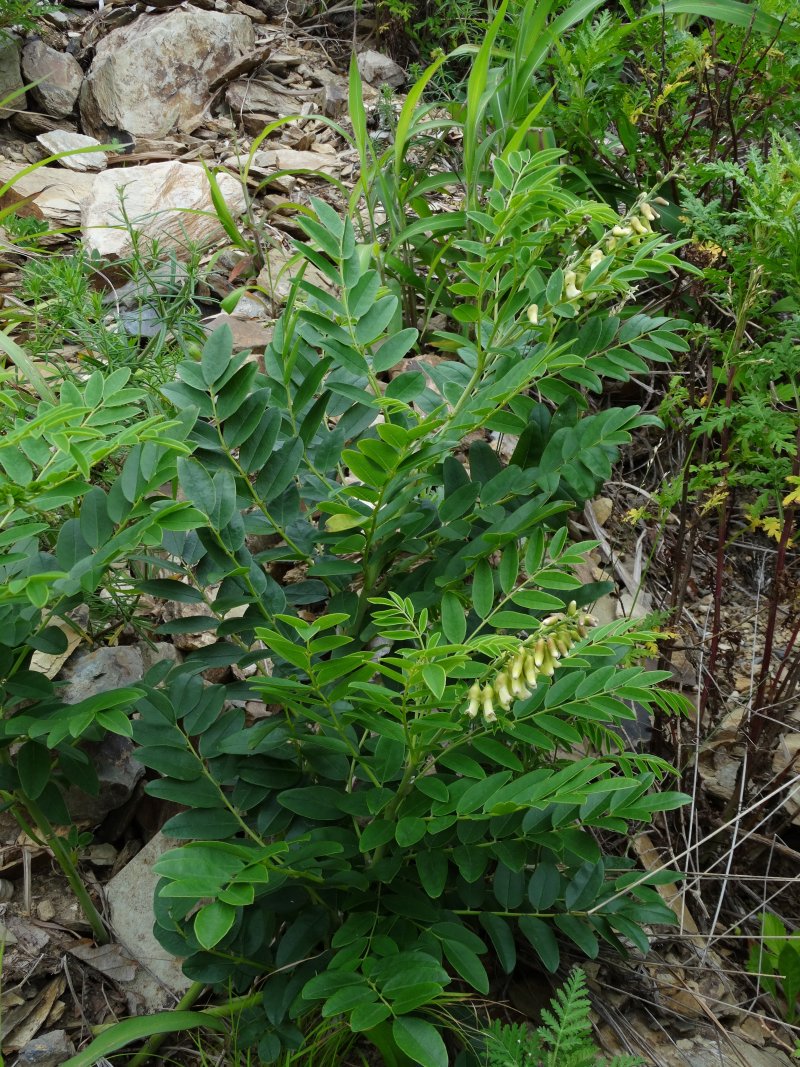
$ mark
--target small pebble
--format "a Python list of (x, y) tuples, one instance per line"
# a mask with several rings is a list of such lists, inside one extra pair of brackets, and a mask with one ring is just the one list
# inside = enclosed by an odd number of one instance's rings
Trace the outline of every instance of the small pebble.
[(37, 904), (36, 909), (36, 913), (39, 920), (43, 922), (51, 922), (55, 917), (56, 912), (54, 906), (50, 900), (44, 899)]
[(84, 854), (84, 858), (89, 862), (96, 866), (113, 866), (117, 856), (117, 850), (111, 843), (99, 843), (91, 845), (87, 848)]

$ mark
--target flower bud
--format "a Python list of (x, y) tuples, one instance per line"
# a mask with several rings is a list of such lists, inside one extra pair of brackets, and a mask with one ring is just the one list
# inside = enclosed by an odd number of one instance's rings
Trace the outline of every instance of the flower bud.
[(553, 636), (549, 636), (546, 640), (546, 645), (547, 651), (552, 659), (555, 660), (559, 659), (561, 654), (556, 645), (555, 639)]
[(468, 694), (469, 702), (466, 711), (466, 715), (470, 718), (475, 718), (480, 708), (481, 690), (480, 684), (476, 682), (470, 688)]
[(580, 299), (581, 294), (581, 290), (577, 288), (574, 284), (568, 284), (565, 288), (565, 296), (568, 301)]
[(492, 686), (487, 684), (484, 687), (481, 694), (483, 707), (483, 716), (486, 721), (490, 721), (488, 716), (492, 716), (496, 719), (493, 703), (494, 692)]
[(506, 710), (510, 707), (513, 701), (513, 697), (509, 687), (509, 681), (505, 672), (500, 672), (495, 681), (495, 689), (499, 701), (502, 707)]
[(545, 642), (543, 638), (539, 638), (534, 646), (533, 657), (535, 668), (541, 668), (546, 653)]
[(551, 677), (555, 674), (556, 662), (547, 651), (540, 668), (541, 673), (547, 677)]
[(569, 616), (575, 616), (577, 611), (577, 603), (574, 599), (568, 604), (566, 614)]
[(631, 228), (628, 226), (617, 225), (612, 228), (612, 233), (613, 237), (618, 238), (629, 237), (632, 232)]
[(535, 687), (537, 683), (537, 674), (536, 667), (533, 656), (530, 653), (525, 656), (524, 669), (525, 679), (528, 685)]
[(537, 304), (531, 304), (527, 310), (527, 316), (531, 325), (536, 326), (539, 322), (539, 309)]
[(520, 678), (512, 680), (511, 686), (514, 697), (518, 699), (525, 699), (531, 695), (530, 691), (527, 687), (522, 679)]
[(642, 223), (639, 218), (634, 217), (630, 219), (630, 224), (632, 228), (637, 235), (643, 235), (650, 231), (646, 227)]
[(602, 251), (598, 248), (594, 248), (589, 257), (589, 268), (593, 269), (601, 263), (604, 257)]
[(510, 666), (510, 672), (512, 681), (519, 679), (521, 676), (524, 668), (525, 650), (524, 646), (521, 646)]

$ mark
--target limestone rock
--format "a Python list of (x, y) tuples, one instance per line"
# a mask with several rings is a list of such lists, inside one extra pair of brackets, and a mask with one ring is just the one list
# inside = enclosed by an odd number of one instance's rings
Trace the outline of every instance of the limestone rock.
[(303, 16), (310, 6), (309, 0), (252, 0), (252, 6), (271, 18), (278, 19), (297, 19)]
[[(13, 188), (18, 195), (25, 197), (35, 195), (35, 204), (42, 212), (45, 217), (65, 226), (78, 225), (81, 217), (81, 203), (91, 194), (97, 175), (86, 172), (72, 172), (54, 165), (47, 165), (27, 174), (15, 181)], [(0, 183), (5, 183), (18, 175), (22, 168), (18, 163), (0, 163)]]
[[(120, 198), (122, 192), (127, 217), (140, 234), (165, 244), (188, 256), (190, 244), (207, 244), (224, 236), (224, 231), (213, 209), (207, 176), (201, 166), (173, 161), (105, 171), (96, 178), (91, 194), (83, 204), (81, 224), (86, 248), (105, 257), (123, 257), (131, 251), (131, 237), (122, 220)], [(246, 204), (240, 182), (230, 175), (222, 174), (216, 179), (233, 215), (241, 214)]]
[(211, 99), (209, 87), (231, 65), (251, 51), (255, 42), (254, 28), (247, 16), (188, 8), (157, 15), (142, 15), (129, 24), (113, 30), (98, 43), (94, 60), (81, 92), (80, 107), (85, 129), (102, 140), (116, 134), (126, 133), (135, 137), (163, 137), (172, 129), (190, 130), (198, 124)]
[(257, 283), (258, 289), (270, 296), (276, 309), (288, 299), (296, 275), (305, 263), (304, 279), (325, 290), (331, 290), (331, 281), (312, 264), (307, 263), (298, 255), (292, 255), (281, 246), (273, 245), (266, 251), (265, 264), (258, 276)]
[[(272, 340), (274, 328), (266, 323), (263, 318), (247, 317), (240, 315), (229, 315), (223, 312), (214, 316), (203, 324), (204, 332), (209, 335), (220, 326), (226, 324), (230, 327), (233, 337), (233, 352), (239, 352), (245, 350), (256, 352), (262, 352)], [(196, 610), (197, 605), (192, 605)]]
[(357, 58), (358, 69), (364, 81), (373, 86), (389, 85), (394, 88), (398, 88), (406, 82), (406, 75), (402, 68), (392, 59), (373, 49), (369, 49), (360, 53)]
[(97, 694), (107, 692), (115, 688), (133, 685), (141, 680), (145, 672), (144, 662), (140, 645), (108, 646), (76, 654), (62, 671), (61, 677), (65, 684), (60, 694), (65, 704), (74, 704)]
[[(100, 149), (100, 143), (94, 138), (60, 129), (38, 134), (37, 139), (51, 155), (66, 152), (74, 152), (79, 149), (86, 149), (94, 146)], [(82, 151), (77, 154), (63, 157), (59, 161), (60, 165), (75, 171), (97, 171), (105, 169), (107, 162), (107, 157), (103, 151), (91, 152)]]
[(266, 178), (268, 185), (288, 194), (294, 183), (296, 176), (305, 179), (313, 178), (315, 174), (320, 173), (336, 177), (341, 174), (344, 164), (343, 160), (337, 155), (331, 155), (320, 152), (282, 148), (261, 150), (254, 153), (250, 166), (251, 173)]
[(22, 70), (26, 83), (39, 82), (31, 91), (31, 95), (47, 114), (60, 117), (69, 115), (75, 107), (84, 77), (81, 67), (72, 55), (55, 50), (40, 40), (31, 40), (25, 46), (22, 53)]
[(25, 94), (21, 94), (10, 101), (6, 99), (13, 94), (23, 89), (23, 83), (21, 73), (19, 48), (16, 40), (12, 38), (6, 41), (0, 39), (0, 102), (8, 102), (8, 107), (0, 107), (0, 119), (6, 119), (18, 111), (25, 110), (27, 106)]
[[(161, 642), (153, 648), (144, 643), (129, 646), (103, 647), (74, 655), (60, 675), (65, 683), (61, 691), (62, 700), (71, 705), (88, 697), (120, 687), (135, 685), (155, 663), (167, 659), (177, 663), (179, 655), (171, 644)], [(127, 738), (109, 733), (100, 742), (82, 744), (97, 774), (100, 789), (95, 796), (74, 786), (67, 790), (65, 799), (72, 818), (77, 822), (100, 823), (107, 815), (127, 802), (144, 774), (144, 767), (135, 759), (135, 745)]]
[(668, 1058), (661, 1062), (690, 1064), (694, 1067), (740, 1067), (744, 1062), (751, 1067), (791, 1067), (791, 1062), (788, 1056), (776, 1049), (760, 1049), (732, 1035), (726, 1035), (721, 1039), (717, 1035), (707, 1038), (697, 1035), (691, 1038), (685, 1038), (671, 1042), (671, 1047), (665, 1049)]
[(159, 833), (106, 885), (106, 896), (110, 910), (111, 925), (116, 939), (130, 956), (142, 964), (132, 982), (120, 982), (122, 988), (140, 996), (147, 1012), (174, 1006), (178, 997), (188, 989), (191, 983), (182, 972), (180, 962), (158, 943), (153, 933), (153, 897), (158, 878), (152, 868), (163, 853), (175, 845)]
[(23, 133), (37, 135), (44, 132), (50, 132), (54, 130), (65, 130), (69, 132), (77, 132), (77, 127), (69, 120), (62, 117), (55, 117), (36, 111), (29, 112), (21, 111), (13, 115), (12, 125)]
[[(244, 115), (250, 113), (263, 113), (270, 116), (283, 117), (297, 114), (301, 109), (303, 102), (302, 98), (261, 83), (256, 79), (240, 79), (231, 83), (227, 88), (225, 98), (228, 105), (236, 115)], [(309, 91), (309, 100), (315, 93)]]
[(145, 772), (145, 768), (135, 758), (136, 748), (132, 741), (121, 736), (109, 733), (99, 742), (86, 742), (80, 746), (86, 753), (97, 775), (99, 786), (97, 794), (89, 793), (75, 786), (70, 786), (65, 793), (65, 803), (73, 821), (97, 826), (112, 812), (123, 806), (132, 797), (137, 785)]

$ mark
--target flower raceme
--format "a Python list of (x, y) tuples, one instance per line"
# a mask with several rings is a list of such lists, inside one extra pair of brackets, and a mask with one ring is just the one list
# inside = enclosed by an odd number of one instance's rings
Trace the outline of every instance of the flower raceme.
[(493, 681), (484, 683), (476, 682), (469, 688), (466, 715), (473, 720), (481, 713), (487, 725), (497, 721), (496, 705), (507, 711), (515, 699), (525, 699), (536, 686), (540, 677), (551, 678), (563, 658), (567, 656), (575, 643), (586, 636), (588, 629), (598, 622), (590, 613), (578, 612), (576, 603), (572, 601), (565, 612), (555, 613), (543, 619), (539, 633), (523, 641), (516, 651), (507, 656), (501, 663)]
[[(588, 256), (575, 263), (573, 268), (565, 271), (563, 278), (562, 299), (576, 306), (582, 299), (590, 302), (599, 295), (595, 292), (584, 293), (583, 285), (588, 274), (601, 264), (606, 256), (619, 255), (627, 244), (634, 246), (653, 232), (651, 223), (655, 222), (660, 216), (648, 201), (644, 200), (636, 205), (637, 214), (632, 212), (611, 229), (591, 251)], [(542, 325), (547, 321), (550, 308), (533, 303), (527, 309), (527, 317), (532, 326)], [(655, 198), (654, 203), (665, 203), (661, 198)]]

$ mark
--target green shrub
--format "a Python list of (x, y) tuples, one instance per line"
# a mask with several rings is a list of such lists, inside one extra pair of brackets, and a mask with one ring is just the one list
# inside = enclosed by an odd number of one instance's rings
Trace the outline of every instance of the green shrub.
[[(512, 248), (485, 266), (494, 288), (464, 307), (485, 309), (485, 318), (451, 358), (404, 370), (399, 366), (416, 341), (416, 329), (397, 330), (398, 297), (382, 286), (370, 245), (358, 246), (351, 224), (319, 201), (301, 252), (331, 282), (332, 292), (303, 280), (264, 357), (264, 374), (219, 331), (163, 392), (181, 409), (197, 411), (193, 458), (178, 458), (179, 489), (203, 520), (165, 542), (172, 577), (138, 583), (141, 592), (197, 605), (198, 615), (160, 626), (160, 632), (212, 631), (220, 641), (173, 670), (150, 676), (133, 730), (141, 761), (162, 775), (147, 790), (188, 808), (165, 825), (165, 833), (186, 842), (158, 862), (157, 935), (194, 980), (246, 988), (257, 975), (270, 974), (263, 995), (269, 1030), (256, 1018), (250, 1026), (266, 1061), (300, 1042), (306, 1015), (345, 1016), (351, 1029), (433, 1065), (447, 1060), (430, 1013), (463, 996), (453, 981), (486, 993), (490, 977), (481, 959), (490, 949), (504, 970), (514, 970), (517, 929), (551, 970), (560, 961), (556, 930), (593, 956), (602, 938), (621, 950), (625, 938), (646, 949), (642, 923), (673, 921), (669, 909), (626, 861), (599, 852), (590, 829), (625, 833), (630, 823), (684, 801), (682, 794), (649, 792), (670, 770), (661, 760), (626, 755), (613, 728), (633, 715), (625, 699), (679, 711), (683, 703), (654, 687), (668, 675), (637, 667), (635, 647), (654, 638), (624, 621), (593, 630), (582, 608), (600, 592), (569, 573), (593, 544), (570, 546), (558, 517), (596, 492), (631, 428), (647, 421), (632, 408), (581, 414), (583, 372), (624, 377), (639, 340), (653, 331), (672, 345), (676, 324), (636, 314), (610, 318), (598, 309), (668, 253), (659, 239), (622, 226), (627, 268), (592, 266), (576, 298), (562, 269), (548, 276), (537, 317), (528, 314), (532, 285), (518, 272), (519, 290), (503, 283)], [(485, 426), (520, 435), (509, 465), (481, 438), (472, 440), (466, 467), (451, 453)], [(206, 688), (199, 672), (233, 663), (251, 680)], [(261, 699), (267, 716), (250, 725), (239, 701)], [(561, 249), (561, 228), (543, 214), (554, 255)], [(562, 401), (556, 414), (523, 390)], [(542, 252), (530, 265), (533, 286), (540, 286)], [(668, 354), (655, 339), (647, 354)]]

